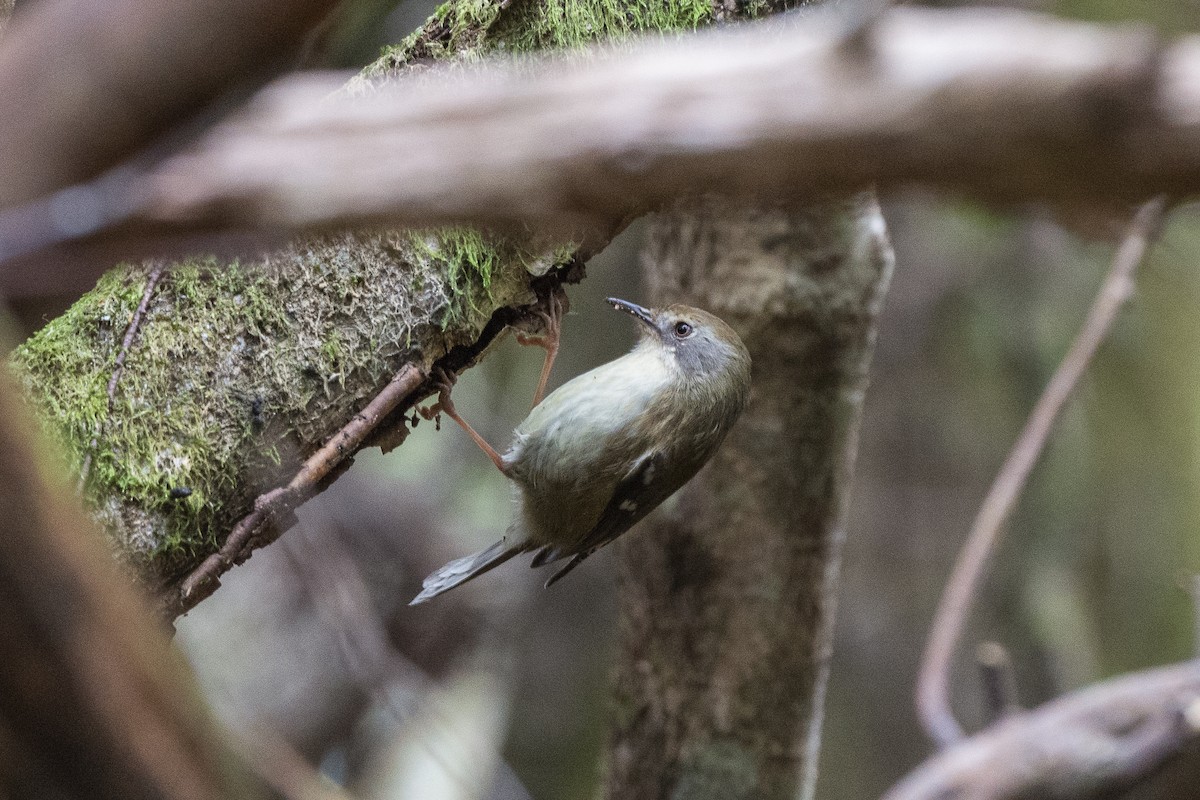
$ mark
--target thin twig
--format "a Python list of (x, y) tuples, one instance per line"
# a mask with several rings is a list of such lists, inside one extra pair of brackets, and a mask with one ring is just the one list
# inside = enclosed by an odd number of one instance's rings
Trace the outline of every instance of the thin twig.
[(114, 408), (116, 388), (123, 373), (125, 361), (135, 339), (154, 292), (164, 272), (164, 266), (158, 265), (149, 273), (142, 298), (128, 325), (123, 338), (121, 348), (116, 358), (111, 376), (107, 386), (107, 404), (105, 417), (97, 422), (81, 468), (77, 486), (77, 494), (82, 494), (89, 476), (92, 463), (104, 427)]
[(924, 728), (933, 740), (943, 747), (963, 739), (965, 733), (953, 714), (948, 690), (953, 656), (991, 556), (995, 550), (1005, 524), (1043, 448), (1055, 420), (1107, 334), (1116, 315), (1133, 291), (1132, 277), (1160, 227), (1167, 202), (1161, 196), (1143, 205), (1138, 211), (1116, 253), (1110, 269), (1080, 331), (1043, 392), (981, 506), (937, 608), (917, 682), (916, 707)]
[(424, 383), (427, 376), (416, 366), (409, 364), (403, 367), (383, 390), (378, 394), (319, 450), (307, 459), (288, 484), (271, 490), (256, 498), (252, 511), (235, 525), (219, 551), (207, 557), (182, 583), (179, 591), (167, 604), (166, 612), (170, 619), (186, 612), (213, 593), (220, 585), (220, 577), (235, 565), (245, 560), (260, 542), (266, 542), (265, 534), (276, 520), (316, 494), (322, 486), (375, 433), (381, 422)]
[[(399, 424), (397, 411), (409, 408), (436, 390), (423, 368), (410, 363), (400, 369), (385, 388), (315, 453), (306, 460), (286, 486), (279, 486), (258, 496), (253, 503), (253, 509), (234, 526), (218, 551), (210, 555), (184, 578), (178, 589), (170, 588), (159, 607), (169, 621), (186, 612), (213, 593), (220, 585), (220, 577), (235, 565), (244, 562), (257, 547), (267, 544), (291, 523), (283, 524), (293, 510), (322, 490), (346, 468), (357, 451), (368, 444), (381, 446), (385, 452), (401, 444), (408, 431)], [(578, 259), (531, 282), (537, 301), (530, 307), (506, 307), (497, 310), (471, 346), (455, 346), (434, 364), (452, 375), (474, 364), (488, 346), (510, 326), (520, 327), (542, 316), (536, 309), (552, 302), (564, 283), (575, 283), (583, 278), (584, 268), (582, 261)], [(393, 420), (398, 421), (394, 429), (382, 430), (383, 423)]]

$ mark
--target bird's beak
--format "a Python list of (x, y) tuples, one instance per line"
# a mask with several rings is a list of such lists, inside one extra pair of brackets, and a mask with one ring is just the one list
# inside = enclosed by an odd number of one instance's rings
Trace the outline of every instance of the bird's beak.
[(639, 305), (623, 300), (615, 298), (607, 298), (607, 302), (616, 309), (630, 314), (651, 328), (655, 327), (654, 315), (650, 310)]

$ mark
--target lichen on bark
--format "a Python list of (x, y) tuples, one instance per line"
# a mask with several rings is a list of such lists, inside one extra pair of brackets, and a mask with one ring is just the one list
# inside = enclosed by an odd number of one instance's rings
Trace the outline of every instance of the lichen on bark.
[[(217, 548), (234, 523), (249, 512), (257, 496), (284, 481), (406, 363), (426, 369), (456, 346), (473, 346), (494, 313), (533, 302), (532, 278), (573, 260), (575, 245), (456, 229), (432, 231), (360, 231), (303, 239), (258, 260), (233, 263), (202, 256), (167, 265), (139, 327), (110, 407), (106, 389), (129, 321), (139, 303), (153, 264), (122, 265), (105, 276), (94, 289), (17, 350), (11, 363), (33, 405), (78, 468), (90, 459), (85, 490), (93, 512), (109, 534), (118, 555), (146, 588), (163, 600), (198, 562)], [(689, 29), (714, 17), (711, 6), (697, 0), (523, 0), (511, 3), (451, 0), (401, 45), (389, 49), (349, 87), (362, 89), (433, 61), (474, 62), (488, 55), (564, 49), (644, 31)]]

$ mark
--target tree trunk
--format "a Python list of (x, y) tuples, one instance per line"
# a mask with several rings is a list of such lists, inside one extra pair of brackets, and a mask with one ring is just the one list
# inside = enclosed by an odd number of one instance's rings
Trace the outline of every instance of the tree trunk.
[(621, 610), (614, 724), (607, 789), (609, 798), (811, 798), (814, 786), (841, 545), (858, 427), (877, 322), (893, 262), (876, 200), (866, 194), (802, 208), (748, 208), (709, 198), (662, 215), (653, 226), (644, 260), (654, 302), (683, 302), (709, 309), (730, 323), (744, 339), (754, 359), (752, 402), (711, 464), (636, 534), (622, 540), (620, 555)]

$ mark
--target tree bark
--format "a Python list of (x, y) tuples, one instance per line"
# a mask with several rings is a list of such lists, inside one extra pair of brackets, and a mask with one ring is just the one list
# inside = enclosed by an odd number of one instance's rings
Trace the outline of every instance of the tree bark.
[(858, 425), (877, 322), (893, 261), (881, 215), (873, 197), (866, 194), (799, 208), (739, 206), (714, 199), (679, 207), (654, 223), (645, 257), (654, 302), (685, 302), (709, 309), (728, 321), (744, 337), (754, 359), (751, 403), (713, 462), (635, 535), (622, 540), (620, 559), (621, 615), (616, 700), (607, 789), (609, 798), (808, 798), (813, 794), (841, 545)]

